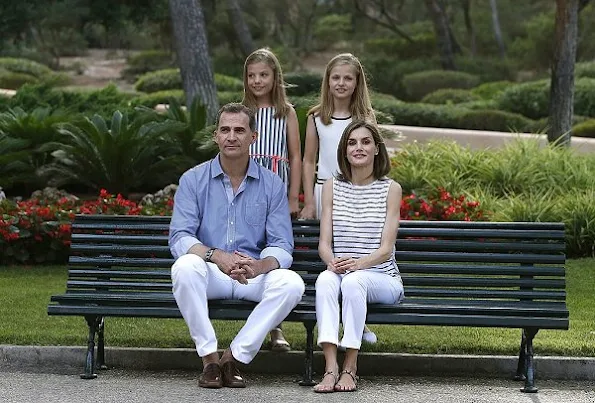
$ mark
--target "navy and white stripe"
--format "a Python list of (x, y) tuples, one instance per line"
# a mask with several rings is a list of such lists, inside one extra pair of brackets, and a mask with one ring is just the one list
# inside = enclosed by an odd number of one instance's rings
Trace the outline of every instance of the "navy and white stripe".
[(265, 108), (259, 108), (256, 114), (256, 118), (258, 137), (256, 141), (250, 146), (250, 155), (258, 164), (276, 173), (283, 181), (287, 186), (289, 182), (289, 167), (287, 137), (287, 122), (286, 117), (277, 118), (274, 116), (276, 112), (275, 107), (267, 107)]
[[(368, 185), (358, 186), (333, 178), (333, 206), (332, 213), (333, 235), (333, 249), (335, 256), (339, 257), (343, 256), (362, 257), (370, 254), (379, 248), (387, 214), (387, 199), (391, 181), (387, 178), (377, 180)], [(368, 269), (396, 276), (400, 275), (393, 252), (388, 260)]]

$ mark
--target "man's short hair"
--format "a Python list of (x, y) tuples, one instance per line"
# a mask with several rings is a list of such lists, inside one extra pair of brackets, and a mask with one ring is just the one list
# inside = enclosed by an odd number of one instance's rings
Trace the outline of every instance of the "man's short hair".
[(249, 118), (249, 126), (251, 131), (254, 132), (256, 131), (256, 119), (255, 112), (251, 109), (240, 103), (229, 103), (222, 106), (218, 111), (216, 123), (217, 127), (219, 126), (220, 118), (223, 113), (242, 113), (246, 114)]

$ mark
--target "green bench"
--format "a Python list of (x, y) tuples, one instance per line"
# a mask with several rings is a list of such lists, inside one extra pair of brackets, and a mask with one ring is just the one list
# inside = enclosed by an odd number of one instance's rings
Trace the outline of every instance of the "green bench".
[[(369, 304), (367, 324), (384, 324), (516, 328), (522, 330), (516, 379), (526, 381), (522, 391), (535, 393), (533, 339), (539, 329), (568, 329), (569, 323), (565, 289), (565, 239), (563, 223), (522, 223), (438, 221), (402, 221), (398, 235), (396, 256), (405, 286), (405, 300), (399, 305)], [(105, 368), (105, 317), (131, 317), (181, 318), (171, 290), (170, 268), (174, 261), (166, 244), (170, 217), (78, 215), (74, 222), (66, 293), (52, 296), (48, 309), (48, 315), (70, 315), (83, 316), (89, 326), (88, 346), (82, 378), (89, 379), (96, 377), (95, 368)], [(306, 284), (305, 296), (285, 320), (303, 323), (306, 329), (305, 367), (301, 385), (312, 385), (315, 317), (314, 288), (317, 275), (326, 268), (320, 261), (317, 251), (319, 228), (318, 221), (293, 221), (295, 245), (293, 269), (301, 275)], [(210, 317), (214, 319), (245, 320), (250, 313), (255, 303), (237, 300), (214, 300), (209, 302)]]

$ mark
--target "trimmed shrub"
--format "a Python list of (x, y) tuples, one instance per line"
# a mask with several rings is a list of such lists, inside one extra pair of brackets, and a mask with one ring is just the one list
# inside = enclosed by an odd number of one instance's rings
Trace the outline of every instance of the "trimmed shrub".
[(505, 90), (515, 83), (508, 81), (496, 81), (492, 82), (487, 82), (480, 85), (469, 90), (474, 94), (478, 96), (483, 99), (493, 99), (503, 92)]
[(475, 130), (485, 130), (507, 132), (522, 132), (532, 123), (530, 119), (528, 119), (521, 115), (497, 110), (469, 110), (461, 114), (457, 121), (457, 128)]
[(575, 81), (574, 111), (578, 115), (591, 117), (595, 117), (595, 78), (584, 77)]
[(302, 108), (309, 109), (314, 106), (320, 102), (320, 96), (311, 94), (313, 95), (301, 96), (289, 96), (289, 102), (293, 105), (295, 109)]
[(235, 102), (241, 102), (243, 98), (243, 90), (242, 92), (232, 91), (219, 91), (217, 94), (219, 102), (220, 105), (224, 105), (228, 103)]
[(383, 55), (366, 55), (361, 58), (368, 80), (369, 86), (374, 90), (383, 93), (392, 95), (400, 99), (407, 99), (407, 95), (402, 83), (403, 76), (407, 74), (422, 71), (436, 69), (440, 69), (440, 61), (436, 58), (416, 59), (400, 61), (396, 61), (391, 57)]
[(580, 62), (575, 64), (575, 78), (580, 78), (584, 77), (591, 78), (595, 78), (595, 62)]
[[(521, 114), (532, 119), (537, 119), (549, 116), (549, 104), (550, 80), (540, 80), (512, 86), (502, 92), (498, 98), (498, 103), (499, 109)], [(574, 110), (576, 114), (591, 117), (595, 117), (595, 79), (591, 78), (581, 78), (575, 81), (575, 89)]]
[(152, 93), (160, 91), (176, 89), (182, 89), (182, 79), (180, 75), (180, 70), (176, 68), (164, 69), (151, 72), (141, 75), (135, 84), (135, 89), (138, 91), (148, 93)]
[(420, 126), (444, 128), (456, 128), (459, 115), (466, 110), (452, 106), (415, 103), (406, 103), (395, 103), (388, 108), (385, 112), (389, 113), (393, 116), (395, 124), (401, 125)]
[[(176, 69), (165, 69), (147, 73), (141, 76), (135, 84), (135, 89), (141, 92), (150, 93), (167, 90), (182, 89), (183, 87), (179, 69), (175, 68)], [(243, 90), (243, 83), (241, 80), (231, 77), (219, 74), (215, 74), (215, 83), (219, 91), (238, 91)]]
[(457, 71), (435, 70), (429, 70), (408, 74), (403, 77), (403, 85), (410, 100), (420, 100), (426, 95), (439, 89), (448, 88), (469, 89), (479, 85), (479, 77), (466, 73)]
[(431, 104), (457, 104), (475, 101), (481, 99), (476, 95), (471, 92), (470, 90), (461, 89), (443, 88), (445, 89), (440, 89), (428, 94), (422, 98), (421, 102)]
[[(549, 126), (549, 119), (548, 117), (542, 118), (530, 124), (524, 129), (528, 132), (533, 133), (544, 134), (548, 132)], [(574, 126), (589, 120), (591, 120), (587, 117), (577, 115), (573, 115), (572, 121), (572, 125)], [(573, 131), (572, 135), (575, 135)]]
[(457, 104), (456, 106), (462, 108), (473, 110), (497, 109), (498, 109), (498, 105), (496, 101), (494, 100), (478, 100), (476, 101), (466, 102)]
[(549, 80), (541, 80), (514, 85), (504, 90), (498, 97), (498, 109), (521, 114), (532, 119), (537, 119), (548, 116), (549, 102)]
[(286, 91), (288, 96), (304, 96), (312, 94), (317, 94), (320, 92), (322, 80), (322, 75), (310, 72), (293, 72), (291, 73), (284, 74), (284, 79), (287, 85)]
[(215, 82), (218, 92), (243, 92), (244, 88), (243, 81), (237, 78), (221, 74), (215, 73)]
[(388, 56), (392, 59), (416, 59), (435, 56), (436, 52), (436, 39), (434, 33), (421, 33), (413, 36), (413, 42), (400, 38), (380, 38), (370, 39), (364, 42), (364, 53), (372, 55), (384, 55)]
[(595, 138), (595, 119), (591, 119), (586, 121), (585, 121), (576, 125), (572, 127), (572, 136)]
[(37, 78), (41, 78), (45, 76), (50, 76), (53, 72), (50, 68), (44, 65), (31, 60), (15, 58), (0, 58), (0, 68), (16, 73), (21, 73), (30, 75)]
[(138, 76), (148, 72), (175, 67), (175, 60), (173, 55), (169, 52), (161, 50), (149, 50), (147, 51), (143, 51), (129, 57), (127, 61), (128, 66), (122, 71), (122, 77), (131, 80), (135, 81)]
[(481, 82), (506, 81), (515, 81), (518, 68), (509, 59), (501, 60), (503, 59), (484, 57), (458, 57), (454, 59), (457, 70), (479, 76)]
[(37, 78), (29, 74), (24, 73), (6, 72), (0, 72), (0, 88), (9, 89), (18, 89), (23, 85), (29, 83), (34, 83), (39, 82)]

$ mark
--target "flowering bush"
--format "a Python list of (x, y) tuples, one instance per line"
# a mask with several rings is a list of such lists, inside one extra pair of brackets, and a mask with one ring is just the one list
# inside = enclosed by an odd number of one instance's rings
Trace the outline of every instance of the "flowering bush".
[[(67, 260), (69, 250), (71, 231), (71, 224), (76, 214), (157, 215), (171, 215), (173, 210), (173, 198), (176, 188), (174, 184), (153, 195), (148, 195), (139, 203), (126, 199), (119, 194), (114, 195), (102, 189), (97, 199), (83, 201), (70, 195), (57, 191), (44, 191), (25, 201), (12, 202), (8, 200), (0, 201), (0, 264), (27, 263), (61, 263)], [(455, 197), (443, 189), (438, 189), (425, 196), (414, 194), (404, 196), (401, 203), (401, 219), (430, 220), (454, 220), (477, 221), (487, 219), (476, 201), (467, 201), (463, 195)]]
[(126, 199), (119, 194), (114, 195), (102, 189), (97, 199), (82, 201), (75, 197), (62, 193), (45, 190), (40, 193), (36, 193), (30, 200), (14, 202), (7, 200), (0, 201), (0, 264), (56, 262), (63, 262), (67, 259), (71, 233), (71, 224), (76, 214), (158, 215), (171, 215), (173, 208), (173, 197), (165, 198), (157, 205), (145, 206)]
[(479, 207), (479, 202), (475, 201), (467, 201), (465, 195), (453, 196), (443, 188), (439, 188), (426, 195), (422, 195), (414, 193), (403, 197), (401, 203), (401, 219), (406, 220), (444, 220), (479, 221), (487, 221), (488, 217)]

